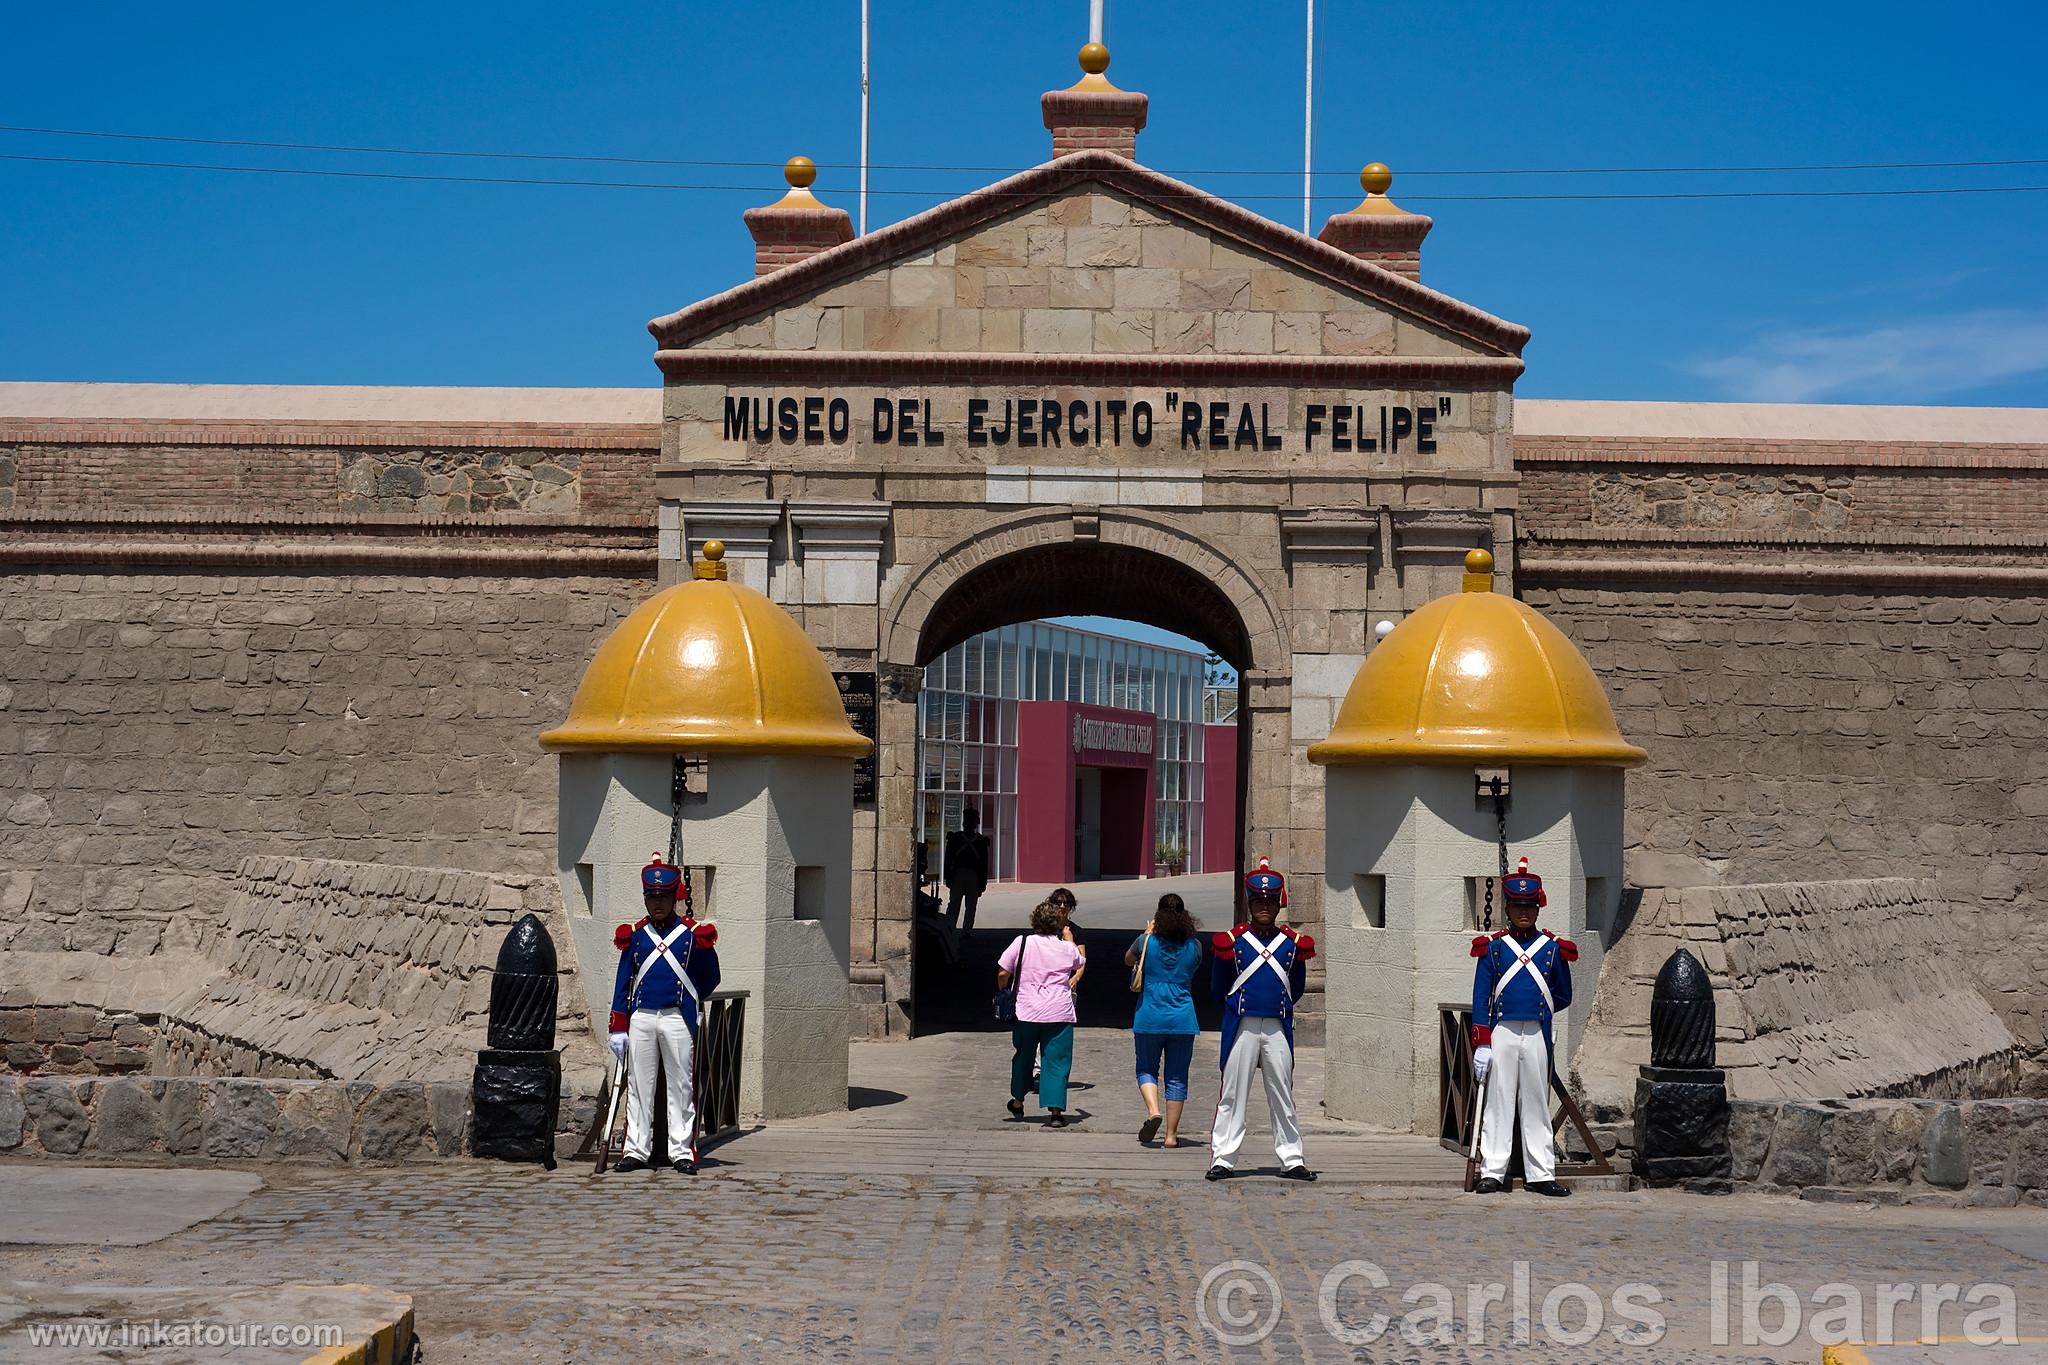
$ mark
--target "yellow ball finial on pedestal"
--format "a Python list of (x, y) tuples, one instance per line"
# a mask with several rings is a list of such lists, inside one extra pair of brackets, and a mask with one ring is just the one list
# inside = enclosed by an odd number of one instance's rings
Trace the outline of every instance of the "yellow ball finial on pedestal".
[(1110, 63), (1110, 52), (1104, 44), (1097, 42), (1089, 42), (1080, 49), (1078, 56), (1078, 63), (1085, 74), (1099, 77), (1105, 73)]
[(1350, 211), (1353, 215), (1409, 216), (1387, 196), (1393, 173), (1384, 163), (1373, 162), (1362, 168), (1358, 179), (1366, 195), (1359, 205)]
[(789, 159), (784, 168), (785, 178), (788, 184), (794, 189), (807, 189), (814, 183), (817, 173), (816, 165), (810, 158), (799, 155)]
[(1490, 552), (1482, 548), (1475, 548), (1467, 553), (1464, 560), (1464, 572), (1461, 585), (1464, 592), (1490, 592), (1493, 586), (1494, 558)]
[(722, 562), (727, 549), (721, 540), (712, 539), (706, 541), (702, 547), (703, 557), (695, 562), (694, 575), (695, 579), (724, 581), (728, 578), (727, 566)]

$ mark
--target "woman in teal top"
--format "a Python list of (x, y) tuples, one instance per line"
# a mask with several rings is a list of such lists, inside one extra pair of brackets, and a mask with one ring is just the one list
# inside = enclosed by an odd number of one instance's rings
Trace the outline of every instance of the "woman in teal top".
[(1133, 1022), (1138, 1086), (1149, 1113), (1139, 1132), (1140, 1143), (1150, 1143), (1165, 1125), (1164, 1148), (1179, 1148), (1178, 1128), (1187, 1096), (1188, 1075), (1195, 1035), (1200, 1032), (1190, 991), (1205, 952), (1198, 931), (1180, 896), (1169, 892), (1160, 898), (1155, 917), (1125, 953), (1125, 964), (1135, 969), (1143, 958), (1142, 986)]

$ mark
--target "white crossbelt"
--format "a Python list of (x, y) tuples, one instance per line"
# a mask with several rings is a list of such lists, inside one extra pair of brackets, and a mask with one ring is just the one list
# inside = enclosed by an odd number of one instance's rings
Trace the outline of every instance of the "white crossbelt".
[(1497, 1005), (1509, 982), (1523, 970), (1528, 969), (1543, 999), (1546, 1010), (1554, 1014), (1555, 1008), (1552, 992), (1541, 970), (1535, 968), (1534, 961), (1547, 939), (1540, 935), (1528, 953), (1522, 953), (1512, 939), (1504, 938), (1499, 941), (1517, 958), (1514, 965), (1498, 977), (1492, 992), (1491, 1002)]
[(1293, 985), (1287, 974), (1274, 956), (1275, 951), (1286, 939), (1286, 935), (1278, 935), (1270, 944), (1263, 944), (1248, 931), (1241, 937), (1258, 950), (1258, 958), (1241, 970), (1233, 982), (1227, 994), (1233, 995), (1244, 988), (1254, 974), (1263, 966), (1270, 967), (1280, 979), (1290, 993)]
[(680, 921), (666, 937), (659, 935), (650, 923), (642, 928), (654, 946), (654, 952), (644, 958), (635, 975), (629, 995), (629, 1000), (636, 1000), (641, 983), (654, 962), (662, 960), (667, 962), (682, 988), (695, 1003), (698, 999), (698, 991), (683, 966), (670, 951), (672, 945), (685, 935), (693, 931), (694, 926), (687, 921)]

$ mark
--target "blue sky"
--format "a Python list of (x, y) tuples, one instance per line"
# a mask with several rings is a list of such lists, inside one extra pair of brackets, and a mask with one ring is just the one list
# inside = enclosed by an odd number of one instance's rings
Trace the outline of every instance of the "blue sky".
[[(768, 163), (678, 167), (371, 157), (0, 133), (0, 153), (742, 186), (737, 192), (425, 184), (0, 161), (0, 379), (639, 386), (656, 382), (645, 319), (746, 278), (751, 250), (738, 213), (773, 197), (789, 153), (846, 163), (857, 154), (857, 3), (753, 0), (745, 4), (27, 7), (9, 16), (11, 68), (0, 106), (5, 124), (201, 137)], [(1326, 0), (1320, 12), (1317, 221), (1357, 199), (1351, 168), (1376, 157), (1395, 167), (1394, 199), (1435, 216), (1424, 272), (1433, 285), (1534, 329), (1524, 396), (2020, 404), (2048, 403), (2048, 194), (1653, 202), (1430, 202), (1436, 195), (2048, 184), (2048, 166), (1850, 174), (1424, 177), (1421, 170), (2048, 158), (2048, 109), (2037, 93), (2048, 24), (2036, 6), (1361, 5)], [(1153, 100), (1139, 157), (1288, 222), (1300, 221), (1301, 5), (1110, 0), (1111, 76)], [(1073, 78), (1085, 2), (972, 5), (875, 0), (873, 159), (879, 164), (1017, 168), (1048, 155), (1035, 98)], [(977, 171), (876, 170), (870, 224), (880, 225), (994, 177)], [(851, 171), (825, 170), (825, 197), (852, 209)]]

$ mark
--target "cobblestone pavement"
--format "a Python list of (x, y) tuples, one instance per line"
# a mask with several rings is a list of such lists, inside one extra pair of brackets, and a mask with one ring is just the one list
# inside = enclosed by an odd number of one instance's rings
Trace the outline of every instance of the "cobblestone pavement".
[[(268, 1186), (226, 1214), (147, 1247), (0, 1248), (0, 1278), (216, 1286), (314, 1280), (369, 1283), (412, 1294), (429, 1362), (596, 1361), (652, 1358), (1009, 1359), (1080, 1361), (1123, 1357), (1503, 1361), (1819, 1359), (1810, 1336), (1782, 1348), (1714, 1347), (1709, 1299), (1715, 1261), (1724, 1261), (1738, 1304), (1745, 1260), (1806, 1300), (1828, 1280), (1860, 1285), (1873, 1315), (1879, 1283), (2001, 1281), (2017, 1291), (2021, 1331), (2038, 1335), (2048, 1291), (2048, 1231), (2037, 1214), (1838, 1209), (1746, 1196), (1716, 1200), (1669, 1195), (1583, 1195), (1570, 1201), (1292, 1186), (1269, 1180), (1180, 1188), (1108, 1179), (907, 1179), (846, 1174), (595, 1177), (568, 1166), (556, 1172), (465, 1163), (410, 1170), (267, 1170)], [(1347, 1281), (1336, 1299), (1336, 1326), (1359, 1327), (1417, 1280), (1451, 1287), (1466, 1338), (1465, 1285), (1514, 1282), (1516, 1260), (1526, 1263), (1533, 1315), (1557, 1284), (1583, 1282), (1603, 1301), (1603, 1331), (1590, 1344), (1514, 1344), (1505, 1307), (1492, 1308), (1481, 1344), (1418, 1348), (1389, 1337), (1354, 1349), (1334, 1337), (1318, 1306), (1318, 1286), (1334, 1267), (1362, 1257), (1379, 1266), (1393, 1287), (1375, 1296), (1364, 1278)], [(1232, 1272), (1247, 1287), (1268, 1273), (1281, 1298), (1270, 1335), (1233, 1349), (1203, 1327), (1201, 1285), (1212, 1269), (1239, 1260), (1259, 1268)], [(1657, 1342), (1630, 1348), (1613, 1339), (1612, 1294), (1629, 1281), (1655, 1285), (1670, 1328)], [(1206, 1308), (1212, 1323), (1248, 1317), (1256, 1334), (1270, 1298), (1219, 1297), (1213, 1282)], [(1903, 1336), (1918, 1334), (1918, 1296), (1899, 1317)], [(1563, 1310), (1568, 1329), (1585, 1320), (1577, 1303)]]
[[(1818, 1288), (1841, 1281), (1862, 1293), (1861, 1335), (1880, 1333), (1878, 1286), (1912, 1286), (1894, 1333), (1919, 1336), (1924, 1283), (2011, 1286), (2021, 1335), (2048, 1336), (2048, 1223), (2037, 1210), (1856, 1209), (1765, 1197), (1583, 1192), (1567, 1201), (1464, 1195), (1442, 1185), (1374, 1183), (1456, 1178), (1456, 1162), (1420, 1139), (1373, 1135), (1319, 1116), (1320, 1056), (1305, 1050), (1300, 1081), (1311, 1159), (1331, 1176), (1310, 1187), (1254, 1176), (1212, 1186), (1200, 1180), (1204, 1153), (1145, 1152), (1133, 1140), (1138, 1110), (1118, 1036), (1088, 1032), (1078, 1047), (1089, 1121), (1063, 1133), (1003, 1121), (995, 1067), (1008, 1044), (988, 1034), (854, 1048), (857, 1110), (806, 1124), (779, 1124), (712, 1149), (705, 1173), (593, 1177), (582, 1163), (553, 1171), (470, 1162), (353, 1170), (247, 1165), (266, 1185), (227, 1211), (146, 1246), (116, 1246), (113, 1222), (81, 1229), (71, 1246), (0, 1245), (0, 1280), (206, 1286), (356, 1281), (412, 1294), (429, 1363), (769, 1358), (1086, 1361), (1112, 1358), (1524, 1362), (1743, 1360), (1818, 1361), (1822, 1347), (1809, 1331), (1782, 1345), (1743, 1345), (1743, 1275), (1789, 1287), (1811, 1327)], [(1339, 1334), (1429, 1303), (1400, 1293), (1428, 1281), (1452, 1293), (1452, 1344), (1407, 1344), (1395, 1325), (1376, 1341), (1347, 1343)], [(1545, 1296), (1576, 1282), (1600, 1303), (1601, 1325), (1590, 1341), (1544, 1339)], [(1666, 1324), (1656, 1339), (1624, 1345), (1614, 1296), (1630, 1283), (1655, 1287), (1630, 1301)], [(1726, 1265), (1728, 1344), (1717, 1343), (1711, 1302), (1716, 1262)], [(1533, 1340), (1519, 1344), (1511, 1321), (1519, 1261)], [(1258, 1101), (1245, 1166), (1272, 1164)], [(1506, 1300), (1472, 1313), (1468, 1286), (1503, 1285)], [(1210, 1103), (1194, 1104), (1185, 1132), (1205, 1137)], [(1576, 1297), (1558, 1320), (1567, 1333), (1588, 1321)], [(1950, 1307), (1938, 1324), (1950, 1336), (1965, 1330), (1964, 1309)], [(1339, 1271), (1327, 1312), (1319, 1291)]]

